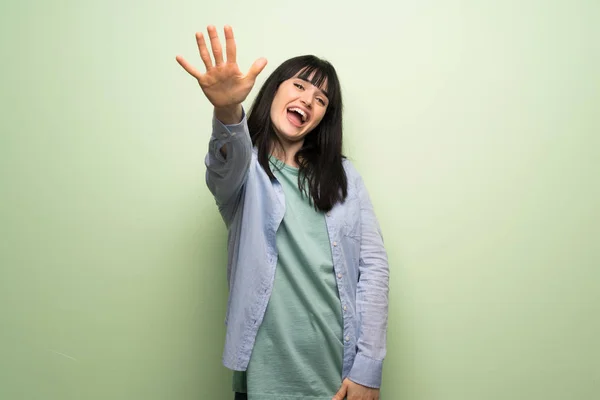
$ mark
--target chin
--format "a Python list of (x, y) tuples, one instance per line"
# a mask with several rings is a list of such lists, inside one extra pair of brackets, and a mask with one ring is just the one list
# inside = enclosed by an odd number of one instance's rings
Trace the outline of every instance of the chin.
[(289, 142), (294, 142), (292, 143), (298, 142), (304, 139), (305, 137), (306, 136), (302, 133), (292, 134), (284, 134), (286, 133), (279, 135), (281, 139), (283, 139)]
[(291, 127), (287, 126), (281, 129), (275, 126), (275, 131), (278, 137), (287, 141), (294, 142), (301, 140), (306, 136), (307, 132), (303, 129), (299, 129), (295, 127)]

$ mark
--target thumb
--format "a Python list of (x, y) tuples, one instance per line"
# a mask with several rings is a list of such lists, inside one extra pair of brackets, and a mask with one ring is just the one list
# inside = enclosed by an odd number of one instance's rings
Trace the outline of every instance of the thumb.
[(347, 390), (347, 386), (345, 382), (344, 382), (339, 390), (334, 396), (332, 400), (344, 400), (344, 399), (346, 396)]
[(254, 80), (260, 74), (267, 64), (267, 60), (264, 58), (258, 58), (253, 64), (250, 68), (250, 69), (247, 75), (250, 78)]

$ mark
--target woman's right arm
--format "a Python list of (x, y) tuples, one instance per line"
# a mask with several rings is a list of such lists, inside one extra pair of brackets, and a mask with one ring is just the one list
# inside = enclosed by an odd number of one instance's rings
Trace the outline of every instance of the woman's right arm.
[[(228, 225), (237, 207), (252, 158), (252, 144), (248, 129), (245, 115), (242, 108), (241, 116), (230, 119), (224, 118), (215, 110), (212, 123), (213, 127), (208, 150), (205, 160), (206, 170), (206, 182), (208, 187), (215, 199), (220, 211)], [(235, 121), (239, 122), (227, 124), (225, 122)]]
[(196, 33), (196, 40), (201, 58), (206, 68), (206, 72), (202, 74), (181, 56), (176, 57), (177, 62), (192, 76), (196, 79), (205, 95), (214, 107), (212, 135), (209, 144), (209, 151), (206, 157), (207, 172), (206, 177), (208, 186), (221, 209), (236, 202), (245, 180), (252, 154), (252, 147), (242, 103), (250, 92), (258, 75), (264, 68), (268, 62), (263, 58), (256, 60), (246, 75), (242, 74), (236, 62), (236, 47), (232, 28), (228, 26), (224, 27), (227, 61), (224, 60), (221, 44), (215, 27), (210, 25), (207, 29), (209, 35), (214, 62), (211, 57), (202, 33)]

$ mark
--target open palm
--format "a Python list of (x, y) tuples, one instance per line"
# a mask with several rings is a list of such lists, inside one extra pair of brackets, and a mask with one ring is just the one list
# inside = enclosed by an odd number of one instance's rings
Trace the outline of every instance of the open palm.
[(236, 46), (232, 28), (226, 25), (224, 29), (226, 44), (226, 61), (224, 60), (222, 47), (215, 27), (210, 25), (207, 29), (214, 58), (214, 64), (202, 33), (196, 33), (196, 40), (201, 58), (206, 68), (206, 72), (202, 73), (195, 68), (181, 56), (176, 57), (177, 62), (191, 75), (196, 78), (207, 99), (217, 108), (227, 108), (241, 104), (249, 94), (255, 82), (257, 77), (267, 64), (267, 60), (263, 58), (257, 59), (246, 74), (241, 73), (236, 60)]

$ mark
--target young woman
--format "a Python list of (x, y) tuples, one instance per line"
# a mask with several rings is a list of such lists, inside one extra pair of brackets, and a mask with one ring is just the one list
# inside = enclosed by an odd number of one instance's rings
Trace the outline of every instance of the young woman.
[(207, 72), (201, 73), (179, 55), (176, 61), (195, 78), (214, 108), (213, 129), (206, 158), (206, 180), (228, 230), (228, 271), (229, 295), (226, 319), (227, 330), (223, 364), (234, 371), (235, 399), (268, 400), (343, 400), (378, 400), (386, 345), (388, 299), (388, 263), (379, 226), (368, 194), (360, 175), (342, 154), (342, 101), (340, 83), (332, 64), (312, 56), (295, 57), (281, 64), (264, 83), (247, 115), (242, 105), (267, 61), (263, 59), (256, 60), (246, 75), (241, 73), (236, 62), (236, 47), (231, 27), (225, 26), (226, 60), (215, 27), (208, 26), (214, 64), (202, 33), (196, 33), (198, 48)]

